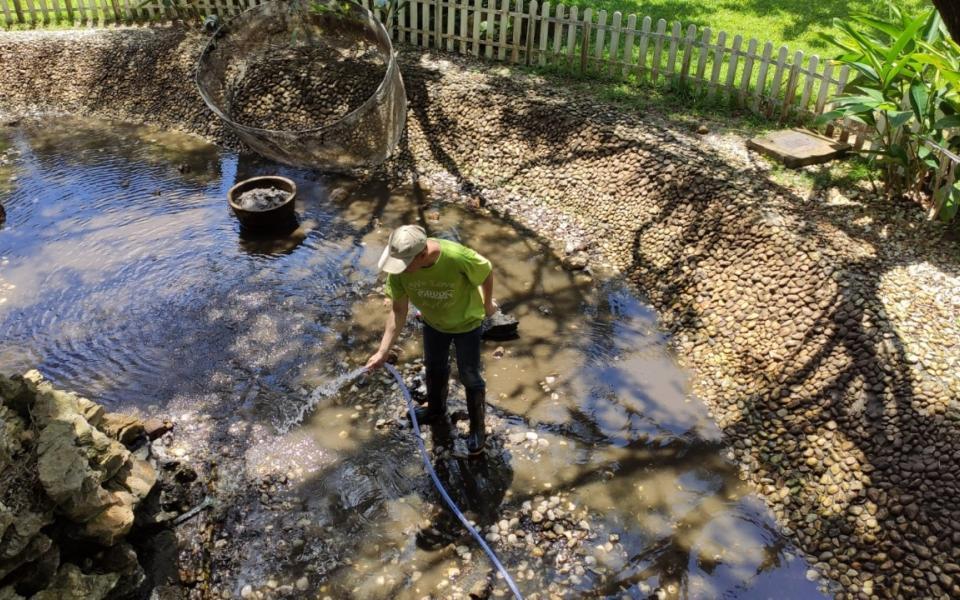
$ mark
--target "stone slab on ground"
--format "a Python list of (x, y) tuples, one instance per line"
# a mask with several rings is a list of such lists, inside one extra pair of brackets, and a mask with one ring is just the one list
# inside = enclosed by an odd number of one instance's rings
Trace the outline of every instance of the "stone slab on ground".
[(748, 148), (769, 156), (781, 162), (788, 168), (798, 168), (804, 166), (828, 162), (840, 157), (849, 150), (850, 145), (801, 129), (790, 129), (771, 132), (746, 141)]

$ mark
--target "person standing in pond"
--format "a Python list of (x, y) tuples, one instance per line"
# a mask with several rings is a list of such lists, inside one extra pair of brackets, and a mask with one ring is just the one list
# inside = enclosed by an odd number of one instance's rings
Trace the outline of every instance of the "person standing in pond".
[(415, 225), (405, 225), (394, 230), (379, 261), (379, 268), (388, 274), (384, 291), (392, 301), (379, 349), (367, 360), (366, 369), (381, 367), (406, 320), (410, 302), (420, 311), (423, 322), (424, 361), (426, 369), (427, 407), (415, 409), (418, 422), (434, 425), (446, 422), (448, 385), (450, 372), (449, 353), (451, 341), (454, 345), (460, 379), (466, 391), (470, 430), (466, 445), (471, 455), (481, 454), (485, 443), (485, 382), (482, 377), (480, 361), (481, 327), (484, 318), (497, 312), (493, 297), (493, 277), (491, 262), (468, 247), (448, 240), (428, 238), (424, 229)]

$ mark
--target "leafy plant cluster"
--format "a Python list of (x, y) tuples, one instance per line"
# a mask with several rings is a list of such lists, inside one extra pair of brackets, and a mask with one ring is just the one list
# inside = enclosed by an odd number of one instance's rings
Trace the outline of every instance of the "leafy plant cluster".
[(932, 9), (917, 15), (908, 15), (890, 3), (888, 18), (859, 12), (849, 22), (835, 21), (835, 27), (841, 34), (823, 36), (827, 41), (841, 49), (843, 53), (835, 60), (849, 66), (856, 73), (849, 87), (853, 92), (834, 99), (835, 108), (818, 119), (820, 125), (842, 117), (865, 124), (875, 135), (876, 143), (864, 151), (882, 174), (888, 195), (895, 197), (908, 196), (929, 206), (930, 217), (950, 221), (954, 220), (960, 207), (960, 184), (948, 176), (952, 161), (960, 160), (960, 46), (951, 39), (938, 13)]

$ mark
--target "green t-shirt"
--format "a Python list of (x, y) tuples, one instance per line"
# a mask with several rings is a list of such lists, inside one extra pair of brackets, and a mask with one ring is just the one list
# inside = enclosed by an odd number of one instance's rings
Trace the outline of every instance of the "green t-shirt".
[(421, 313), (425, 322), (435, 329), (447, 333), (463, 333), (479, 327), (485, 315), (482, 298), (478, 287), (492, 271), (491, 262), (469, 248), (455, 242), (441, 239), (434, 239), (440, 244), (441, 252), (435, 264), (412, 273), (389, 274), (385, 286), (385, 294), (393, 300), (407, 297)]

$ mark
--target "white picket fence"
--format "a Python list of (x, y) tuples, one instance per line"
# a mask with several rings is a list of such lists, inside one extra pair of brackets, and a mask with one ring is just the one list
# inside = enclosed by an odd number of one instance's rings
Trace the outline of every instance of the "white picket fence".
[[(830, 98), (843, 90), (849, 76), (848, 67), (836, 68), (832, 62), (751, 39), (698, 27), (630, 15), (524, 0), (410, 0), (386, 25), (398, 42), (519, 64), (555, 67), (584, 74), (679, 86), (693, 92), (724, 99), (771, 118), (793, 121), (824, 112)], [(261, 0), (173, 0), (174, 6), (165, 6), (158, 0), (144, 4), (136, 0), (0, 0), (6, 26), (35, 27), (69, 24), (97, 26), (170, 22), (189, 14), (193, 22), (212, 14), (230, 16), (259, 4)], [(379, 17), (385, 16), (370, 0), (359, 0)]]
[[(830, 109), (830, 99), (842, 93), (851, 75), (848, 67), (769, 43), (700, 27), (630, 15), (528, 0), (410, 0), (384, 23), (396, 42), (512, 63), (544, 67), (591, 76), (670, 86), (735, 105), (780, 122), (806, 122)], [(210, 14), (227, 18), (258, 4), (263, 0), (173, 0), (169, 6), (158, 0), (143, 3), (139, 0), (0, 0), (0, 8), (6, 27), (103, 26), (168, 23), (176, 20), (197, 23)], [(872, 134), (859, 125), (848, 121), (827, 126), (824, 132), (861, 149)], [(383, 21), (387, 14), (371, 0), (358, 0)], [(940, 152), (952, 182), (957, 160)]]

